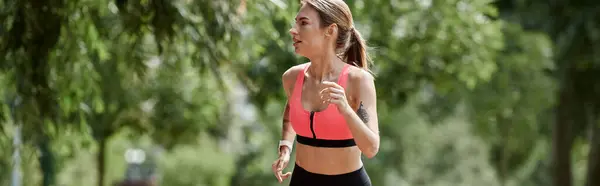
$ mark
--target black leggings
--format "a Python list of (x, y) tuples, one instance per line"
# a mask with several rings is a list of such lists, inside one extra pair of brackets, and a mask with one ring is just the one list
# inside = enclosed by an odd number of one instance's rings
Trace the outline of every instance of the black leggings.
[(313, 173), (306, 170), (296, 164), (293, 170), (290, 182), (290, 186), (371, 186), (371, 182), (369, 177), (364, 168), (364, 167), (352, 172), (336, 175), (328, 175)]

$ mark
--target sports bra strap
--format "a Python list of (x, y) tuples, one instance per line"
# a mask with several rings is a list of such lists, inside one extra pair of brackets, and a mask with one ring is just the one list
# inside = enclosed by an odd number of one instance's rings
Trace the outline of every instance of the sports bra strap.
[(346, 88), (347, 81), (348, 77), (349, 67), (352, 65), (346, 64), (343, 68), (338, 79), (338, 84), (343, 87)]
[(294, 91), (296, 90), (298, 86), (301, 87), (302, 87), (304, 80), (304, 76), (309, 66), (310, 66), (309, 63), (305, 63), (304, 66), (303, 71), (299, 73), (298, 73), (294, 89)]

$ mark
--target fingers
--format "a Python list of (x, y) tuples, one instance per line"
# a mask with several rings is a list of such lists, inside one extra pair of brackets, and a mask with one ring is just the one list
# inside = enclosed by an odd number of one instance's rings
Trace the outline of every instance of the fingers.
[(283, 178), (281, 176), (281, 172), (279, 171), (276, 176), (279, 183), (282, 183), (283, 182)]
[(336, 94), (334, 95), (338, 95), (342, 96), (345, 95), (345, 92), (342, 90), (331, 88), (327, 88), (321, 91), (321, 96), (330, 96)]
[(325, 88), (319, 92), (320, 97), (323, 103), (327, 103), (331, 100), (328, 99), (330, 99), (329, 95), (331, 91), (330, 92), (329, 88)]
[(330, 87), (322, 90), (321, 89), (320, 95), (323, 102), (324, 103), (339, 103), (339, 101), (345, 99), (345, 93), (343, 89), (332, 88)]
[(291, 174), (290, 172), (283, 174), (282, 173), (283, 169), (287, 166), (287, 162), (286, 158), (282, 157), (281, 157), (275, 161), (272, 165), (272, 168), (275, 175), (279, 183), (282, 183), (284, 179), (287, 179)]
[(344, 89), (340, 89), (332, 87), (327, 87), (323, 89), (319, 92), (322, 97), (325, 96), (329, 95), (327, 94), (333, 94), (331, 93), (337, 94), (344, 95), (345, 93)]
[(328, 81), (323, 81), (322, 84), (328, 87), (332, 87), (340, 89), (342, 88), (341, 86), (334, 82)]
[(284, 165), (283, 160), (281, 160), (280, 159), (279, 164), (277, 168), (277, 172), (278, 170), (281, 174), (282, 169), (283, 171)]
[(321, 95), (324, 95), (330, 93), (343, 94), (345, 93), (343, 89), (341, 89), (330, 87), (328, 87), (323, 89), (320, 92)]
[(281, 162), (279, 159), (277, 160), (273, 163), (272, 168), (276, 178), (277, 178), (278, 182), (281, 183), (282, 181), (281, 172), (282, 171), (278, 170), (279, 164), (281, 164)]
[(282, 180), (289, 178), (292, 174), (291, 172), (288, 172), (282, 175), (281, 176)]
[(321, 84), (325, 86), (320, 92), (323, 98), (323, 95), (328, 95), (326, 94), (332, 93), (345, 94), (344, 91), (343, 87), (342, 87), (335, 83), (333, 82), (325, 81)]
[(329, 97), (331, 100), (332, 101), (336, 100), (337, 101), (343, 99), (345, 96), (341, 94), (335, 93), (331, 93), (330, 92)]
[(284, 174), (282, 174), (282, 170), (280, 170), (279, 172), (278, 170), (279, 177), (278, 179), (281, 184), (283, 181), (284, 180), (291, 176), (291, 172), (288, 172)]
[(277, 181), (280, 183), (283, 182), (283, 178), (281, 178), (281, 172), (279, 172), (274, 176), (277, 177)]

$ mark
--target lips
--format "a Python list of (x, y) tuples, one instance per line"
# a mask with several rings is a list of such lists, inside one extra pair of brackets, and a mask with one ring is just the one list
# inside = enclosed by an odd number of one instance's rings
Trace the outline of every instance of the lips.
[(293, 46), (297, 47), (298, 44), (302, 42), (302, 41), (299, 40), (295, 38), (293, 38), (293, 43), (294, 41)]

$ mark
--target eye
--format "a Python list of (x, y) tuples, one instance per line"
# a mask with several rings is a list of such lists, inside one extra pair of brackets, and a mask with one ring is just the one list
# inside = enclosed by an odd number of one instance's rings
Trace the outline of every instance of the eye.
[(303, 21), (302, 20), (301, 25), (304, 25), (309, 24), (307, 22)]

